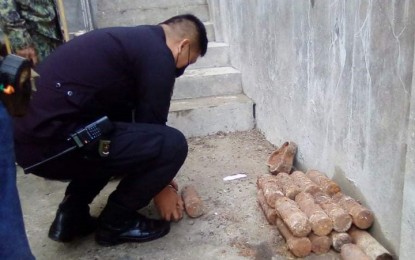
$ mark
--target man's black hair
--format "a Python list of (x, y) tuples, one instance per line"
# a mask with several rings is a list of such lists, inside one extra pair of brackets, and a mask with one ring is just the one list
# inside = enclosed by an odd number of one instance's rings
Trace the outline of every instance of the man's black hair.
[(203, 23), (200, 19), (195, 16), (191, 14), (182, 14), (184, 15), (179, 15), (172, 17), (165, 21), (160, 24), (173, 24), (181, 22), (185, 20), (191, 21), (195, 26), (197, 31), (198, 37), (199, 48), (200, 50), (201, 56), (205, 55), (207, 51), (208, 40), (207, 38), (206, 29)]

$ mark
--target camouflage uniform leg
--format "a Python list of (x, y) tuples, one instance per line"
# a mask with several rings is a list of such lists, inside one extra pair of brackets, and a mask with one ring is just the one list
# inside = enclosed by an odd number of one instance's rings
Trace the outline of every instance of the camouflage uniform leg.
[(39, 34), (33, 34), (32, 37), (38, 57), (39, 63), (43, 60), (59, 46), (62, 43), (58, 41), (44, 36)]

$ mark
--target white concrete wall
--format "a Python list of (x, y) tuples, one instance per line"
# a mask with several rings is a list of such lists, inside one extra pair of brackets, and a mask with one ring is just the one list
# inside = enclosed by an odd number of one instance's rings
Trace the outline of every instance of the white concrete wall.
[(376, 220), (372, 233), (393, 253), (398, 255), (401, 247), (403, 256), (414, 256), (413, 240), (415, 219), (414, 212), (415, 199), (414, 162), (415, 153), (413, 147), (407, 151), (407, 145), (414, 145), (414, 105), (409, 122), (411, 98), (414, 52), (415, 12), (415, 2), (410, 0), (376, 1), (341, 0), (337, 1), (315, 0), (308, 1), (276, 0), (249, 1), (239, 0), (208, 0), (215, 25), (217, 38), (230, 43), (232, 64), (242, 72), (242, 80), (245, 93), (256, 102), (257, 126), (273, 144), (279, 145), (286, 140), (297, 142), (299, 149), (296, 163), (303, 169), (314, 168), (323, 171), (340, 183), (345, 192), (359, 199), (375, 212)]

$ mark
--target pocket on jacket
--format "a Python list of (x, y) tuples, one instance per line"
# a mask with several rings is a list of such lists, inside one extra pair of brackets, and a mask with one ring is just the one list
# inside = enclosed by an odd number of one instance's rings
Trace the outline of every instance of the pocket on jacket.
[(87, 94), (80, 91), (67, 89), (65, 93), (66, 99), (69, 103), (78, 108), (82, 108), (81, 109), (86, 107), (86, 105), (92, 101), (90, 95)]

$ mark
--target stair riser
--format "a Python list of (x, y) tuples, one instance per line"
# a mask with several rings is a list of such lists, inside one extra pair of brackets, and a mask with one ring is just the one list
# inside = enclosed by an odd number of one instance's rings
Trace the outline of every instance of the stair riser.
[(229, 46), (221, 46), (217, 47), (209, 47), (205, 56), (198, 59), (196, 63), (188, 67), (191, 69), (203, 68), (216, 67), (220, 67), (229, 66), (230, 62), (229, 55)]
[(99, 11), (110, 11), (114, 10), (121, 11), (119, 10), (138, 9), (163, 8), (181, 7), (185, 6), (196, 5), (207, 5), (207, 0), (138, 0), (140, 1), (134, 0), (114, 0), (110, 1), (108, 0), (106, 1), (100, 1), (96, 4)]
[(164, 21), (169, 18), (176, 15), (187, 13), (191, 13), (195, 15), (204, 22), (209, 21), (209, 11), (207, 5), (191, 5), (189, 6), (179, 6), (164, 8), (128, 8), (121, 10), (117, 8), (115, 9), (109, 9), (104, 11), (98, 10), (96, 19), (98, 28), (106, 27), (119, 26), (131, 26), (143, 24), (157, 24)]
[(187, 137), (208, 135), (216, 133), (220, 131), (225, 132), (246, 131), (254, 128), (253, 111), (253, 102), (246, 102), (244, 103), (230, 103), (222, 105), (200, 108), (169, 112), (169, 118), (168, 125), (178, 129)]
[(205, 76), (191, 77), (183, 77), (178, 79), (175, 85), (174, 93), (172, 98), (173, 100), (180, 99), (184, 99), (224, 95), (237, 94), (242, 93), (241, 77), (240, 73), (231, 73), (229, 74), (225, 74)]
[[(97, 19), (97, 28), (113, 27), (118, 26), (134, 26), (144, 24), (157, 24), (177, 14), (173, 14), (171, 15), (167, 15), (163, 17), (156, 21), (150, 22), (134, 22), (134, 20), (128, 17), (122, 18), (117, 18), (117, 21), (112, 20), (111, 16), (107, 17), (102, 17)], [(205, 22), (207, 23), (204, 23), (206, 29), (208, 41), (215, 41), (215, 36), (213, 24), (209, 22)], [(100, 16), (99, 14), (98, 17)]]
[(212, 42), (216, 40), (214, 29), (213, 23), (209, 22), (204, 22), (205, 28), (206, 28), (207, 36), (209, 42)]

